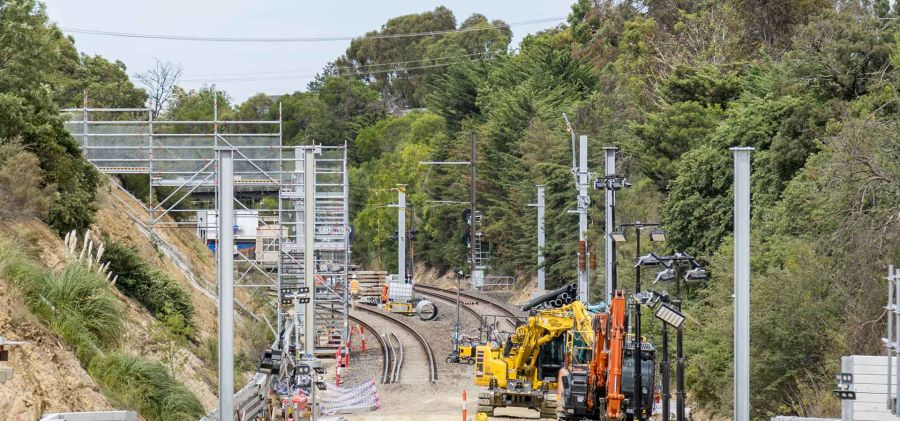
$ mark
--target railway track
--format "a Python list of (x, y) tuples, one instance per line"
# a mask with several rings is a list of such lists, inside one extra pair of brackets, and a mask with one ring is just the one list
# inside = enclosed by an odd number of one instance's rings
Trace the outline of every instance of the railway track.
[(391, 382), (391, 373), (390, 366), (393, 360), (393, 349), (386, 340), (386, 338), (376, 332), (379, 332), (372, 328), (370, 324), (365, 322), (359, 318), (348, 315), (348, 319), (362, 326), (366, 331), (371, 332), (378, 342), (382, 352), (383, 358), (382, 367), (383, 365), (381, 383), (386, 384)]
[[(518, 324), (519, 318), (514, 312), (499, 304), (475, 295), (463, 292), (459, 292), (461, 307), (474, 315), (477, 319), (482, 320), (482, 316), (496, 316), (505, 320), (509, 329), (513, 332)], [(445, 301), (455, 303), (457, 299), (456, 290), (448, 290), (431, 286), (416, 284), (414, 290), (424, 295), (437, 298)]]
[[(380, 310), (360, 305), (352, 312), (365, 313), (350, 317), (359, 323), (364, 315), (367, 321), (361, 324), (379, 339), (384, 354), (382, 384), (406, 382), (411, 384), (425, 376), (429, 384), (437, 381), (438, 376), (437, 361), (427, 340), (414, 328), (401, 320), (396, 319)], [(422, 372), (421, 365), (415, 363), (420, 357), (428, 369)], [(405, 362), (410, 362), (405, 366), (413, 371), (411, 375), (407, 373), (411, 370), (403, 371)]]

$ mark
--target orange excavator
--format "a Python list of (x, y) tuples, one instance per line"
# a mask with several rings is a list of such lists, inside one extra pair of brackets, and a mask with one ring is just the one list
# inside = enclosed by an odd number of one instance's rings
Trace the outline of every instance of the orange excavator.
[[(635, 346), (626, 347), (626, 301), (623, 291), (616, 291), (607, 312), (593, 315), (593, 338), (578, 338), (579, 331), (571, 332), (567, 341), (569, 359), (560, 371), (558, 382), (559, 420), (596, 420), (613, 421), (633, 418), (625, 410), (626, 403), (633, 399), (633, 369), (630, 365), (632, 359), (625, 359), (626, 355), (634, 352)], [(641, 347), (642, 359), (647, 367), (644, 371), (644, 384), (652, 385), (655, 377), (655, 351), (649, 343), (643, 343)], [(640, 398), (646, 401), (652, 400), (652, 387), (648, 387)], [(629, 366), (624, 374), (623, 365)]]

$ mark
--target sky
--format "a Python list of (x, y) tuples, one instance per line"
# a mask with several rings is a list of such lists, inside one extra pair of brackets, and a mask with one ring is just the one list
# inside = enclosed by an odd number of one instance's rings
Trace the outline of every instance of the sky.
[[(358, 36), (381, 27), (389, 18), (406, 14), (419, 13), (443, 5), (454, 12), (458, 24), (473, 13), (481, 13), (490, 20), (501, 19), (509, 23), (567, 16), (573, 0), (433, 0), (327, 1), (271, 0), (242, 1), (236, 0), (45, 0), (49, 17), (61, 27), (116, 32), (214, 37), (299, 37)], [(126, 64), (130, 76), (143, 72), (152, 67), (156, 59), (181, 64), (184, 70), (180, 86), (190, 89), (214, 83), (218, 89), (226, 91), (236, 103), (260, 92), (273, 95), (303, 90), (315, 74), (345, 51), (350, 41), (291, 43), (225, 43), (125, 38), (85, 34), (71, 34), (79, 51), (92, 55), (99, 54), (110, 60), (119, 60)], [(518, 46), (524, 35), (555, 26), (563, 21), (514, 26), (512, 47)], [(257, 80), (226, 81), (220, 79), (242, 79), (257, 78)]]

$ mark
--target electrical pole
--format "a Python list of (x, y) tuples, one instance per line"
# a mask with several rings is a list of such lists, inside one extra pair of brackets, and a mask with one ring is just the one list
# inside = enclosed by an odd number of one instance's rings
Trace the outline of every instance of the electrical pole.
[(398, 185), (397, 189), (398, 195), (398, 226), (397, 230), (398, 240), (398, 278), (400, 283), (407, 283), (406, 274), (406, 202), (405, 185)]
[(233, 160), (234, 154), (233, 148), (216, 148), (218, 168), (218, 201), (217, 205), (218, 235), (216, 248), (217, 252), (217, 267), (219, 314), (218, 327), (218, 366), (219, 370), (218, 383), (219, 406), (218, 404), (219, 417), (220, 421), (234, 421), (234, 376), (233, 369), (234, 359), (233, 346), (234, 270), (234, 233), (233, 226), (234, 211), (233, 207), (234, 195)]
[[(750, 161), (752, 147), (735, 147), (730, 149), (733, 153), (734, 159), (734, 290), (735, 298), (734, 321), (734, 417), (734, 421), (750, 421), (749, 407), (750, 345), (750, 174), (751, 170)], [(683, 392), (679, 391), (679, 421), (683, 419), (683, 409), (682, 396)], [(683, 363), (679, 357), (679, 377), (682, 377)], [(679, 335), (677, 347), (681, 348), (681, 336)]]
[(476, 133), (473, 129), (470, 134), (471, 142), (471, 158), (470, 162), (471, 192), (470, 202), (471, 212), (470, 237), (471, 273), (473, 289), (483, 281), (483, 274), (477, 269), (476, 264), (477, 263), (475, 246), (477, 229), (476, 225), (477, 216), (476, 207), (477, 185), (476, 178), (477, 152), (477, 142)]
[[(477, 140), (475, 131), (473, 129), (470, 134), (471, 146), (471, 156), (469, 161), (420, 161), (420, 165), (470, 165), (470, 176), (471, 188), (469, 205), (471, 210), (469, 231), (470, 243), (470, 260), (471, 270), (470, 277), (474, 287), (476, 284), (476, 256), (475, 249), (476, 225), (477, 171), (476, 173), (477, 159)], [(454, 345), (458, 348), (458, 341), (460, 325), (461, 280), (462, 276), (459, 276), (457, 286), (456, 309), (456, 333), (454, 339)]]
[[(643, 420), (642, 380), (641, 324), (641, 304), (635, 301), (634, 312), (635, 319), (634, 324), (634, 341), (635, 347), (633, 356), (634, 360), (634, 389), (633, 398), (635, 402), (633, 416), (635, 420)], [(638, 221), (635, 226), (636, 248), (635, 285), (635, 294), (641, 293), (641, 287), (640, 240), (641, 236), (640, 233), (642, 226)]]
[(544, 254), (545, 240), (545, 187), (542, 185), (537, 185), (537, 203), (527, 205), (530, 207), (537, 207), (537, 263), (538, 267), (537, 274), (537, 287), (536, 293), (540, 294), (544, 292), (546, 288), (545, 283)]
[(588, 194), (588, 139), (586, 135), (579, 136), (579, 164), (577, 172), (578, 181), (577, 185), (578, 191), (578, 197), (577, 210), (579, 218), (579, 244), (578, 248), (579, 256), (578, 278), (579, 292), (579, 300), (585, 303), (589, 303), (589, 271), (587, 263), (587, 232), (588, 226), (587, 214), (590, 204), (590, 198)]
[(616, 169), (616, 157), (617, 147), (613, 146), (603, 147), (605, 156), (605, 174), (606, 178), (605, 189), (605, 258), (606, 302), (611, 304), (612, 296), (616, 288), (616, 266), (615, 257), (616, 245), (610, 234), (614, 230), (615, 224), (615, 189), (610, 185), (612, 177), (615, 177)]

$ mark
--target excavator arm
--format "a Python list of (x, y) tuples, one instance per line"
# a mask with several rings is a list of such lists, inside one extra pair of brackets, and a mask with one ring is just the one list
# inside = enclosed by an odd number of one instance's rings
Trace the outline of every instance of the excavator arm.
[(624, 398), (622, 391), (622, 365), (624, 349), (625, 332), (625, 313), (626, 303), (623, 290), (615, 291), (610, 308), (608, 337), (609, 337), (607, 374), (606, 381), (607, 419), (616, 420), (623, 418), (622, 405)]

